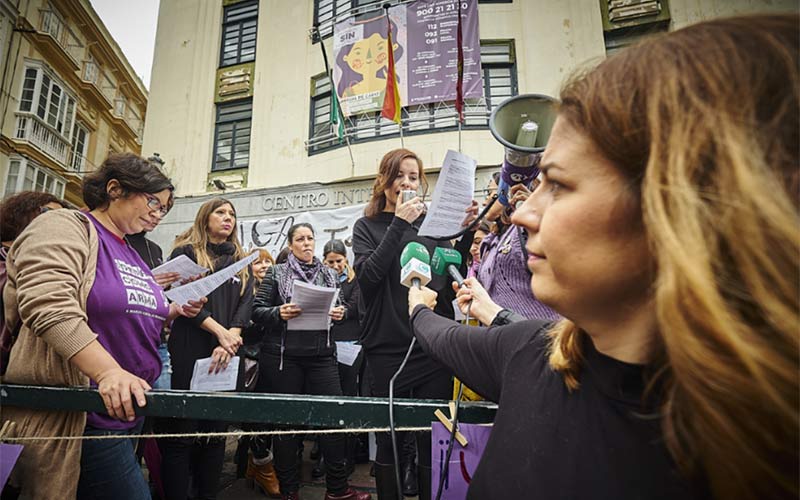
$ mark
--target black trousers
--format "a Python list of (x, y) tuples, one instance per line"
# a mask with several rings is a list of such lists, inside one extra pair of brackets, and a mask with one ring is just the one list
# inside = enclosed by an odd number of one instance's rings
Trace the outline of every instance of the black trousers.
[[(320, 357), (283, 356), (283, 369), (279, 371), (280, 355), (262, 350), (260, 361), (260, 375), (257, 387), (258, 392), (290, 394), (329, 395), (338, 396), (342, 395), (336, 358), (332, 356)], [(281, 435), (273, 437), (274, 466), (280, 483), (281, 494), (287, 494), (298, 491), (300, 483), (300, 477), (297, 454), (298, 446), (297, 436)], [(329, 493), (336, 495), (341, 494), (348, 488), (345, 458), (345, 437), (341, 434), (320, 434), (320, 448), (326, 464), (326, 486)]]
[[(191, 477), (197, 490), (197, 500), (212, 500), (216, 498), (219, 486), (219, 479), (224, 461), (225, 449), (225, 439), (221, 437), (213, 438), (167, 438), (158, 440), (162, 456), (161, 473), (166, 500), (186, 500)], [(224, 432), (227, 428), (227, 424), (223, 422), (196, 420), (160, 419), (155, 423), (158, 432), (167, 433)]]
[[(437, 399), (450, 399), (452, 394), (452, 379), (450, 373), (420, 350), (415, 349), (403, 371), (395, 382), (394, 398)], [(377, 355), (367, 352), (367, 361), (372, 377), (372, 397), (388, 397), (389, 381), (401, 364), (403, 356), (391, 356)], [(376, 455), (376, 462), (382, 464), (395, 464), (390, 433), (376, 433), (377, 450)], [(431, 432), (416, 432), (418, 465), (424, 467), (431, 467)], [(398, 453), (402, 456), (402, 448), (406, 432), (397, 433)]]

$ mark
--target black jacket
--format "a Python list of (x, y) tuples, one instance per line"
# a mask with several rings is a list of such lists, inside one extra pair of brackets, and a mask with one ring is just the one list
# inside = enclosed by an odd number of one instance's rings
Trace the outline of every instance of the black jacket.
[[(224, 283), (207, 296), (208, 301), (198, 315), (194, 318), (179, 317), (173, 322), (172, 333), (169, 339), (169, 348), (173, 368), (172, 389), (188, 389), (195, 361), (210, 356), (214, 348), (219, 345), (216, 337), (199, 326), (209, 316), (226, 328), (246, 328), (252, 311), (253, 295), (252, 272), (243, 292), (241, 280), (237, 276)], [(208, 249), (214, 258), (213, 271), (217, 271), (235, 263), (235, 257), (227, 252), (224, 242), (221, 246), (209, 244)], [(192, 246), (186, 245), (173, 250), (171, 258), (184, 254), (196, 262), (196, 256)]]
[[(270, 267), (258, 290), (254, 302), (252, 318), (253, 322), (264, 326), (265, 332), (262, 343), (262, 351), (291, 356), (333, 356), (335, 352), (335, 344), (328, 330), (302, 331), (286, 331), (287, 322), (280, 318), (279, 307), (287, 301), (279, 294), (279, 284), (285, 272), (289, 272), (287, 264), (279, 264)], [(325, 286), (323, 274), (319, 273), (315, 285)], [(333, 270), (326, 268), (322, 272), (333, 274)]]

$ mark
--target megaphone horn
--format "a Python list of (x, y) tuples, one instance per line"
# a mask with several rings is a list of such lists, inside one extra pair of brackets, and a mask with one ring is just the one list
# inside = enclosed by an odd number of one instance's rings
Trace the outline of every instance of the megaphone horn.
[(506, 151), (501, 176), (501, 181), (498, 191), (498, 200), (508, 207), (508, 191), (511, 186), (520, 183), (529, 184), (538, 173), (538, 161), (547, 144), (556, 116), (556, 100), (548, 96), (537, 94), (525, 94), (509, 98), (501, 103), (493, 110), (489, 122), (489, 128), (494, 137), (505, 147)]

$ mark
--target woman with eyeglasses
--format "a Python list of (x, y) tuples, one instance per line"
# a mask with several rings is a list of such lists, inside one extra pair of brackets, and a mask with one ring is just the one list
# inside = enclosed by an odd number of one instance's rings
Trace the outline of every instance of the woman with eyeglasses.
[[(5, 382), (16, 384), (97, 387), (108, 413), (43, 411), (3, 406), (2, 420), (15, 423), (15, 434), (28, 437), (137, 435), (144, 420), (135, 416), (134, 407), (146, 405), (145, 394), (160, 374), (161, 362), (158, 350), (161, 329), (179, 317), (198, 315), (202, 301), (183, 308), (169, 303), (146, 264), (123, 237), (157, 225), (172, 205), (174, 189), (169, 179), (147, 161), (133, 154), (112, 155), (83, 181), (83, 197), (90, 211), (52, 210), (38, 216), (16, 240), (8, 256), (8, 281), (4, 292), (6, 319), (9, 325), (20, 325), (19, 335), (12, 349)], [(149, 489), (139, 468), (131, 439), (107, 439), (99, 440), (47, 440), (26, 443), (9, 482), (26, 498), (78, 498), (150, 499)]]
[[(172, 389), (189, 390), (195, 362), (200, 359), (212, 357), (211, 370), (224, 371), (242, 343), (242, 329), (247, 326), (250, 319), (254, 290), (251, 271), (246, 266), (239, 273), (209, 294), (205, 308), (194, 318), (186, 318), (175, 322), (168, 343), (173, 366)], [(199, 499), (215, 499), (225, 452), (225, 438), (168, 438), (160, 440), (162, 455), (162, 477), (166, 499), (186, 500), (191, 476)], [(214, 273), (248, 256), (238, 240), (236, 212), (231, 202), (223, 198), (213, 198), (201, 206), (191, 227), (177, 237), (170, 259), (184, 255)], [(174, 433), (219, 432), (227, 429), (227, 423), (203, 420), (165, 419), (159, 427), (163, 432)]]

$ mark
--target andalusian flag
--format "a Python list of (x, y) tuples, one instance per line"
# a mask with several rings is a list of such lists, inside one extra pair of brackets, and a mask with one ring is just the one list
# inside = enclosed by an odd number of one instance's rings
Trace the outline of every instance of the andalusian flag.
[(396, 76), (393, 49), (393, 43), (391, 33), (391, 21), (387, 12), (388, 36), (388, 71), (386, 77), (386, 87), (383, 105), (381, 112), (381, 116), (391, 120), (399, 124), (401, 123), (401, 106), (399, 88)]
[(339, 99), (335, 88), (331, 82), (332, 89), (331, 96), (331, 100), (330, 123), (337, 128), (337, 135), (340, 143), (342, 142), (344, 135), (344, 122), (342, 114), (340, 111)]

